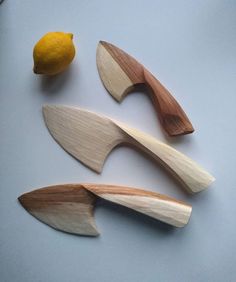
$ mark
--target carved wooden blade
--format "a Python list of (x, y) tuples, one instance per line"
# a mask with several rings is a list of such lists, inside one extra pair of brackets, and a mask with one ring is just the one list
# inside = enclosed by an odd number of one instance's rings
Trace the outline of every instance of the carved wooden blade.
[(22, 195), (18, 198), (23, 207), (31, 214), (38, 219), (43, 222), (54, 228), (65, 232), (83, 235), (95, 236), (99, 235), (96, 226), (93, 215), (94, 204), (96, 199), (94, 195), (85, 189), (80, 185), (71, 185), (57, 185), (35, 190), (31, 192)]
[(99, 173), (101, 172), (105, 159), (114, 146), (118, 145), (120, 138), (120, 134), (113, 122), (107, 118), (98, 115), (92, 112), (72, 107), (48, 105), (43, 106), (43, 113), (46, 124), (50, 132), (57, 142), (69, 153), (90, 168)]
[(141, 150), (161, 164), (191, 192), (198, 192), (207, 188), (214, 180), (212, 176), (197, 164), (189, 158), (171, 147), (157, 140), (151, 136), (121, 123), (88, 111), (75, 107), (47, 105), (43, 107), (44, 118), (47, 126), (52, 135), (63, 148), (73, 156), (92, 169), (98, 172), (101, 172), (106, 157), (115, 146), (122, 143), (127, 143)]
[(143, 69), (142, 65), (138, 63), (135, 59), (120, 49), (113, 45), (104, 41), (100, 41), (97, 48), (97, 55), (96, 57), (98, 70), (102, 81), (105, 87), (108, 91), (117, 101), (121, 101), (124, 97), (134, 86), (138, 84), (145, 83), (143, 73)]
[(140, 84), (144, 84), (150, 88), (152, 100), (163, 128), (169, 136), (175, 136), (192, 133), (194, 130), (190, 121), (181, 107), (171, 94), (151, 73), (132, 57), (114, 45), (104, 41), (100, 41), (97, 48), (97, 66), (102, 81), (105, 87), (108, 91), (117, 101), (121, 101), (126, 94), (136, 85)]
[(127, 187), (110, 185), (96, 184), (65, 184), (46, 187), (24, 194), (18, 198), (23, 207), (32, 215), (41, 221), (54, 228), (65, 232), (82, 235), (95, 236), (99, 234), (97, 230), (93, 214), (96, 198), (99, 197), (109, 201), (126, 207), (147, 215), (176, 227), (182, 227), (188, 223), (191, 214), (192, 208), (183, 202), (153, 192)]

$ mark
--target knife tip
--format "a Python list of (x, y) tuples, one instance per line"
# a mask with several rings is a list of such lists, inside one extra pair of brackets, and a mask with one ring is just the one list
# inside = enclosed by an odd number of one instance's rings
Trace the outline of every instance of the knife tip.
[(22, 195), (17, 198), (20, 203), (21, 203), (22, 197)]
[(17, 198), (20, 204), (24, 207), (25, 205), (25, 194), (23, 194), (21, 195)]
[(44, 104), (42, 107), (42, 111), (45, 118), (47, 115), (48, 114), (52, 111), (56, 109), (57, 108), (61, 107), (63, 106), (54, 105)]
[(99, 47), (99, 45), (106, 46), (104, 45), (109, 45), (109, 43), (103, 40), (100, 40), (98, 44)]
[(49, 108), (51, 106), (47, 104), (43, 104), (42, 108), (43, 110)]

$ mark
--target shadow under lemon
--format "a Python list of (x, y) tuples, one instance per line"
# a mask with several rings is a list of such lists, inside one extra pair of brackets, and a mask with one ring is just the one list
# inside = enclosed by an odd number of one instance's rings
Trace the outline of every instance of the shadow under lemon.
[(68, 85), (70, 84), (70, 80), (72, 76), (73, 68), (73, 64), (67, 68), (67, 69), (60, 73), (55, 75), (37, 75), (36, 78), (40, 81), (39, 84), (40, 91), (41, 91), (43, 95), (59, 95), (62, 90), (65, 89), (66, 85)]

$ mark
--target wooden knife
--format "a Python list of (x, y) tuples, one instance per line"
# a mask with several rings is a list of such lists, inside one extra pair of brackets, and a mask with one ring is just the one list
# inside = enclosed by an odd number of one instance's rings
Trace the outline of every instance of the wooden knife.
[(212, 176), (189, 158), (171, 147), (157, 140), (153, 137), (138, 130), (130, 127), (124, 124), (99, 115), (89, 111), (74, 107), (50, 105), (43, 106), (43, 113), (46, 124), (50, 132), (57, 142), (70, 154), (92, 169), (99, 173), (101, 172), (104, 162), (110, 151), (119, 144), (129, 144), (141, 150), (146, 153), (165, 167), (169, 171), (191, 192), (198, 192), (205, 189), (214, 181), (214, 177)]
[(110, 185), (96, 184), (65, 184), (46, 187), (21, 195), (18, 199), (22, 205), (28, 212), (41, 221), (56, 229), (67, 232), (82, 235), (95, 236), (99, 235), (94, 218), (94, 208), (97, 198), (102, 198), (106, 200), (129, 208), (176, 227), (182, 227), (188, 223), (192, 209), (189, 205), (166, 196), (152, 192), (128, 187)]
[(108, 91), (117, 101), (121, 101), (124, 97), (135, 85), (144, 84), (150, 88), (151, 97), (163, 128), (169, 136), (177, 136), (192, 133), (194, 130), (192, 125), (186, 114), (178, 103), (166, 88), (142, 65), (129, 55), (117, 47), (104, 41), (100, 41), (97, 48), (97, 65), (99, 73), (105, 87)]

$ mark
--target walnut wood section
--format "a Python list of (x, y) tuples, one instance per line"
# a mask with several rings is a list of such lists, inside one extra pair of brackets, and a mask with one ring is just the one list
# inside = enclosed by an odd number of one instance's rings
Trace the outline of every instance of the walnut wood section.
[(121, 205), (139, 212), (176, 227), (182, 227), (188, 223), (192, 210), (191, 206), (184, 203), (163, 195), (135, 188), (111, 185), (95, 184), (65, 184), (46, 187), (24, 194), (18, 198), (23, 207), (31, 214), (39, 220), (56, 229), (66, 232), (82, 235), (95, 236), (99, 235), (94, 218), (94, 208), (97, 197), (99, 197), (114, 203)]
[(100, 41), (97, 48), (97, 65), (99, 73), (105, 87), (108, 91), (116, 100), (121, 101), (124, 97), (137, 84), (145, 84), (152, 90), (150, 91), (153, 103), (158, 115), (163, 128), (169, 136), (177, 136), (192, 133), (194, 130), (192, 125), (187, 116), (179, 104), (165, 87), (146, 69), (142, 65), (129, 55), (117, 47), (104, 41)]
[(84, 164), (99, 173), (101, 172), (105, 160), (112, 149), (119, 144), (129, 144), (139, 149), (147, 154), (161, 164), (191, 192), (198, 192), (204, 190), (214, 181), (214, 177), (204, 170), (197, 164), (189, 158), (171, 147), (140, 131), (121, 123), (102, 116), (89, 111), (73, 107), (63, 106), (47, 105), (43, 107), (43, 111), (45, 122), (50, 132), (56, 141), (69, 153)]

